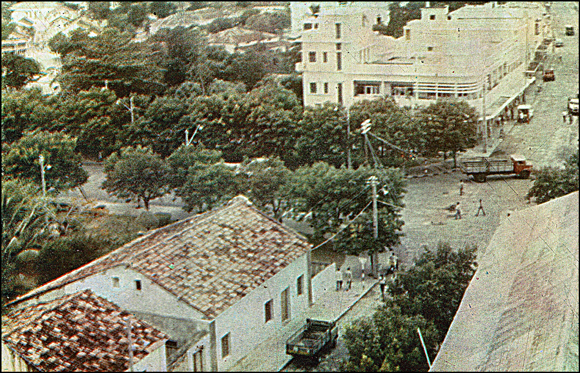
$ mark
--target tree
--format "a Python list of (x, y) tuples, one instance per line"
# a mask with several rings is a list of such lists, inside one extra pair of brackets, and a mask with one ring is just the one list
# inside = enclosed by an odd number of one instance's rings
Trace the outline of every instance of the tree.
[(34, 76), (40, 73), (40, 67), (36, 61), (26, 58), (14, 53), (2, 53), (2, 68), (3, 72), (2, 77), (2, 89), (9, 87), (19, 89), (31, 81)]
[(140, 27), (147, 17), (147, 4), (142, 4), (136, 3), (138, 4), (132, 4), (127, 15), (128, 17), (128, 21), (135, 27)]
[(15, 283), (14, 278), (16, 274), (15, 262), (17, 255), (26, 249), (42, 241), (46, 226), (45, 221), (45, 216), (52, 216), (54, 212), (46, 200), (42, 198), (39, 187), (31, 183), (21, 180), (7, 178), (3, 176), (2, 183), (2, 203), (1, 207), (2, 225), (2, 304), (19, 294), (19, 290)]
[(167, 193), (168, 189), (168, 178), (169, 168), (165, 161), (158, 155), (152, 152), (149, 148), (138, 147), (126, 147), (121, 149), (120, 153), (114, 153), (106, 159), (105, 165), (106, 179), (103, 183), (103, 188), (111, 195), (121, 198), (137, 198), (143, 200), (146, 210), (149, 211), (149, 204), (151, 200), (161, 197)]
[(345, 344), (349, 352), (349, 359), (343, 368), (350, 371), (427, 371), (428, 367), (417, 331), (420, 328), (429, 356), (434, 357), (451, 323), (467, 287), (475, 271), (475, 247), (468, 247), (455, 251), (447, 243), (440, 243), (435, 251), (426, 250), (411, 269), (405, 273), (400, 273), (388, 289), (391, 298), (373, 314), (372, 319), (359, 319), (344, 332)]
[(527, 198), (535, 197), (537, 203), (543, 203), (555, 198), (568, 194), (575, 191), (579, 190), (579, 168), (578, 164), (579, 160), (578, 149), (575, 153), (571, 154), (565, 162), (563, 169), (552, 167), (546, 167), (539, 170), (536, 175), (536, 179), (532, 188), (528, 191)]
[(88, 180), (88, 174), (82, 167), (80, 154), (75, 153), (76, 139), (62, 133), (52, 133), (44, 131), (28, 132), (20, 139), (7, 147), (7, 151), (2, 158), (2, 166), (4, 174), (15, 178), (28, 180), (41, 186), (41, 173), (39, 161), (39, 155), (44, 156), (46, 188), (65, 189), (70, 189), (80, 186)]
[(476, 258), (476, 246), (468, 247), (455, 251), (448, 243), (439, 243), (436, 250), (426, 249), (419, 258), (411, 269), (397, 278), (393, 285), (389, 287), (388, 292), (393, 298), (393, 303), (398, 305), (404, 314), (411, 315), (420, 315), (433, 322), (442, 336), (446, 334), (465, 291), (474, 273), (477, 265)]
[(149, 4), (149, 11), (155, 15), (159, 18), (165, 18), (172, 14), (176, 12), (177, 9), (175, 4), (173, 2), (163, 1), (154, 1)]
[(253, 89), (256, 85), (266, 74), (265, 66), (267, 62), (264, 55), (252, 50), (244, 53), (233, 53), (225, 61), (225, 68), (223, 76), (218, 76), (216, 77), (231, 81), (240, 81), (244, 83), (248, 89)]
[(55, 112), (54, 108), (58, 106), (57, 99), (53, 96), (48, 97), (44, 96), (39, 88), (34, 88), (2, 93), (2, 116), (1, 121), (2, 139), (3, 143), (9, 144), (21, 138), (25, 132), (33, 131), (38, 129), (43, 130), (48, 130), (52, 127), (55, 117)]
[(344, 341), (349, 354), (349, 359), (340, 370), (351, 371), (379, 371), (383, 372), (404, 371), (412, 372), (417, 371), (427, 371), (429, 367), (417, 331), (419, 327), (430, 356), (435, 356), (437, 343), (441, 340), (440, 334), (432, 323), (420, 315), (410, 316), (401, 313), (400, 308), (383, 306), (375, 312), (372, 318), (358, 319), (352, 324), (346, 327), (344, 334)]
[[(296, 144), (296, 152), (299, 156), (298, 164), (303, 165), (312, 164), (316, 162), (326, 162), (337, 168), (346, 163), (347, 145), (347, 122), (346, 113), (335, 104), (326, 102), (322, 107), (309, 107), (305, 108), (299, 127), (301, 133)], [(353, 135), (351, 138), (351, 145), (354, 138)]]
[(283, 194), (284, 188), (291, 176), (291, 171), (287, 169), (279, 158), (256, 159), (252, 160), (246, 158), (240, 166), (239, 174), (244, 176), (240, 190), (249, 192), (249, 197), (256, 205), (259, 209), (270, 211), (276, 220), (281, 221), (284, 210), (283, 206), (287, 205), (286, 196)]
[(452, 152), (454, 160), (454, 167), (456, 167), (456, 153), (476, 144), (477, 123), (478, 117), (476, 110), (464, 101), (458, 101), (454, 99), (438, 100), (438, 101), (421, 110), (420, 117), (421, 128), (426, 138), (426, 148), (432, 155), (442, 150), (445, 160), (447, 152)]
[(132, 42), (133, 35), (126, 32), (121, 32), (115, 28), (106, 28), (104, 32), (93, 38), (87, 38), (80, 44), (75, 46), (63, 58), (62, 73), (59, 79), (64, 91), (75, 94), (82, 90), (88, 90), (92, 87), (104, 87), (108, 81), (108, 88), (114, 91), (118, 97), (125, 97), (131, 93), (152, 94), (162, 93), (165, 87), (162, 83), (162, 71), (155, 63), (152, 57), (153, 52), (147, 43), (136, 43)]
[(88, 11), (90, 15), (94, 18), (99, 20), (106, 19), (110, 12), (110, 2), (106, 1), (92, 1), (88, 3)]
[[(371, 254), (383, 251), (385, 247), (390, 247), (399, 243), (403, 223), (400, 216), (400, 210), (403, 206), (404, 182), (402, 173), (395, 169), (376, 170), (361, 166), (357, 169), (335, 168), (323, 162), (318, 162), (311, 166), (303, 166), (296, 170), (286, 192), (289, 196), (293, 210), (299, 220), (307, 219), (314, 231), (311, 238), (313, 244), (319, 244), (352, 222), (356, 223), (361, 229), (344, 229), (334, 241), (334, 249), (356, 255), (367, 251)], [(359, 215), (365, 208), (370, 209), (371, 198), (368, 182), (370, 176), (377, 176), (379, 181), (378, 206), (378, 239), (374, 240), (371, 214)]]
[(386, 35), (392, 36), (398, 38), (403, 35), (403, 28), (407, 23), (408, 21), (421, 18), (421, 8), (425, 7), (425, 2), (409, 2), (402, 8), (398, 2), (394, 2), (389, 5), (389, 22), (387, 26)]
[(182, 145), (171, 154), (167, 159), (169, 165), (171, 169), (171, 173), (170, 184), (171, 188), (178, 189), (184, 185), (187, 180), (188, 172), (192, 167), (192, 173), (199, 169), (204, 168), (222, 161), (221, 152), (204, 148), (201, 146), (192, 146)]
[(290, 15), (286, 13), (278, 12), (265, 12), (253, 15), (247, 18), (245, 22), (245, 27), (253, 30), (270, 33), (280, 33), (284, 29), (290, 27), (291, 22)]

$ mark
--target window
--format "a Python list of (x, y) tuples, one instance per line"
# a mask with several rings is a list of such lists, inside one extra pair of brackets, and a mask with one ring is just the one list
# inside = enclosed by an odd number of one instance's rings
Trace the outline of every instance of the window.
[(286, 321), (290, 319), (290, 297), (289, 288), (286, 288), (281, 294), (281, 317), (282, 321)]
[(342, 83), (338, 83), (337, 86), (337, 99), (339, 104), (342, 105), (343, 103), (343, 88)]
[(196, 372), (203, 372), (202, 350), (200, 349), (192, 355), (193, 359), (193, 371)]
[(337, 52), (337, 70), (340, 71), (342, 70), (341, 53), (342, 52)]
[(309, 62), (316, 62), (316, 52), (311, 52), (313, 51), (309, 52)]
[(328, 59), (327, 56), (328, 58), (328, 54), (327, 52), (323, 52), (323, 62), (326, 63), (327, 63)]
[(135, 280), (136, 291), (137, 290), (142, 290), (142, 287), (141, 280)]
[(430, 15), (429, 19), (430, 17), (430, 20), (435, 20), (436, 16), (434, 15)]
[(336, 34), (336, 38), (339, 39), (341, 38), (341, 25), (340, 23), (336, 23), (335, 26)]
[(230, 337), (230, 333), (228, 333), (221, 338), (221, 342), (222, 358), (223, 358), (227, 357), (230, 353), (230, 343), (229, 339)]
[(113, 286), (113, 287), (118, 288), (120, 287), (120, 281), (119, 277), (114, 277), (112, 278)]
[(433, 51), (433, 47), (431, 46), (429, 47), (427, 47), (428, 52), (429, 51)]
[(324, 85), (324, 94), (328, 94), (329, 92), (329, 83), (325, 82)]
[(316, 94), (317, 89), (316, 84), (317, 83), (314, 82), (310, 83), (310, 93), (312, 94)]
[(405, 38), (406, 40), (410, 40), (410, 31), (411, 30), (407, 29), (405, 31)]
[(314, 29), (318, 29), (318, 23), (315, 23), (314, 25)]
[(339, 51), (341, 50), (341, 43), (336, 43), (336, 50)]
[[(297, 282), (296, 286), (297, 290), (297, 294), (298, 296), (303, 294), (303, 275), (302, 275), (297, 278)], [(325, 83), (325, 93), (327, 93), (327, 87), (328, 83)]]
[(304, 23), (304, 30), (308, 30), (312, 29), (312, 24), (310, 23)]
[(271, 320), (272, 320), (272, 300), (270, 300), (266, 302), (264, 306), (265, 316), (265, 321), (266, 323)]

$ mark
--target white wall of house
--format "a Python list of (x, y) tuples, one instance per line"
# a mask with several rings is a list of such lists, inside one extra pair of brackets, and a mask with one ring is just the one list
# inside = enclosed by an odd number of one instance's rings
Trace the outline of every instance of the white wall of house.
[(158, 342), (159, 346), (152, 351), (146, 356), (142, 359), (134, 363), (132, 371), (137, 372), (166, 372), (167, 370), (166, 357), (165, 340)]
[[(177, 299), (177, 297), (155, 283), (147, 277), (130, 268), (120, 265), (69, 284), (65, 285), (65, 294), (72, 294), (85, 289), (90, 289), (96, 294), (128, 310), (165, 316), (198, 320), (204, 320), (204, 315), (194, 309), (183, 301)], [(141, 281), (141, 290), (137, 290), (136, 281)], [(115, 287), (114, 278), (118, 278), (119, 287)]]
[(5, 344), (2, 340), (1, 344), (2, 360), (2, 372), (24, 372), (31, 371), (28, 366), (27, 362), (21, 358), (5, 345)]
[[(216, 318), (216, 341), (218, 370), (222, 371), (230, 368), (239, 360), (245, 356), (259, 343), (265, 339), (270, 337), (281, 327), (304, 312), (308, 307), (309, 292), (307, 279), (308, 273), (308, 264), (307, 253), (296, 260), (250, 293)], [(281, 294), (288, 287), (290, 302), (290, 318), (282, 322)], [(229, 355), (222, 357), (222, 338), (229, 333)], [(272, 319), (267, 322), (265, 320), (265, 303), (272, 300)], [(297, 294), (297, 279), (302, 275), (302, 295)]]
[(332, 264), (326, 267), (325, 269), (318, 273), (312, 278), (312, 282), (313, 302), (315, 303), (324, 293), (328, 291), (332, 291), (336, 289), (336, 263), (332, 263)]

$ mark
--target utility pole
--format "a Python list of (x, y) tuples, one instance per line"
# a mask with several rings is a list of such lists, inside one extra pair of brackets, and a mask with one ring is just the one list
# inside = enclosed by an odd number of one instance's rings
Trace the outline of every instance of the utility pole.
[(483, 126), (484, 136), (483, 153), (487, 153), (487, 124), (486, 113), (485, 98), (486, 92), (487, 76), (485, 73), (485, 63), (484, 66), (484, 77), (482, 87), (482, 112)]
[(132, 337), (131, 328), (132, 330), (131, 319), (128, 317), (126, 320), (128, 340), (129, 358), (129, 371), (133, 373), (133, 354)]
[(350, 110), (348, 106), (347, 109), (347, 147), (348, 145), (347, 154), (347, 169), (350, 169), (351, 167), (351, 153), (350, 134)]
[[(43, 155), (39, 155), (39, 159), (41, 175), (41, 181), (43, 197), (43, 202), (46, 208), (46, 189), (45, 176), (44, 163), (44, 159)], [(44, 214), (45, 218), (45, 223), (48, 224), (48, 215), (46, 209), (45, 210)]]
[(417, 331), (419, 335), (421, 343), (423, 347), (426, 357), (428, 364), (430, 370), (431, 368), (431, 364), (430, 360), (425, 344), (421, 333), (419, 328), (417, 328)]
[(131, 96), (130, 99), (130, 105), (131, 121), (132, 126), (134, 123), (134, 109), (133, 100), (133, 96)]
[[(373, 237), (376, 241), (378, 238), (378, 220), (377, 197), (377, 190), (376, 185), (377, 187), (378, 180), (376, 176), (371, 176), (368, 181), (371, 185), (372, 200), (373, 214)], [(371, 271), (373, 275), (376, 273), (377, 258), (377, 254), (374, 252), (371, 256)]]

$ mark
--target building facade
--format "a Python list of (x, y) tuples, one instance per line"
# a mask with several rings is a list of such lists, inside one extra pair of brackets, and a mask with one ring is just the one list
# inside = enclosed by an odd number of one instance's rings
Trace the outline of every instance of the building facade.
[(361, 8), (350, 8), (350, 12), (336, 12), (303, 19), (301, 35), (297, 41), (302, 44), (302, 61), (296, 64), (296, 70), (303, 74), (304, 106), (311, 106), (330, 101), (348, 107), (361, 100), (390, 96), (401, 106), (418, 107), (429, 105), (439, 98), (452, 97), (463, 100), (480, 110), (484, 98), (490, 107), (504, 96), (512, 94), (512, 90), (520, 90), (530, 83), (525, 73), (534, 56), (534, 52), (550, 34), (548, 17), (542, 3), (506, 3), (500, 6), (494, 2), (479, 6), (465, 6), (453, 12), (449, 12), (448, 6), (422, 8), (421, 19), (409, 21), (403, 30), (403, 36), (397, 39), (372, 31), (372, 26), (383, 20), (369, 17), (368, 12)]
[[(12, 303), (24, 306), (45, 302), (87, 289), (129, 311), (170, 335), (167, 364), (169, 370), (208, 371), (220, 371), (229, 369), (262, 341), (274, 335), (279, 328), (302, 314), (313, 302), (311, 273), (310, 246), (303, 237), (254, 208), (244, 196), (238, 196), (225, 206), (158, 229), (112, 252), (17, 299)], [(325, 288), (331, 288), (331, 278)]]

